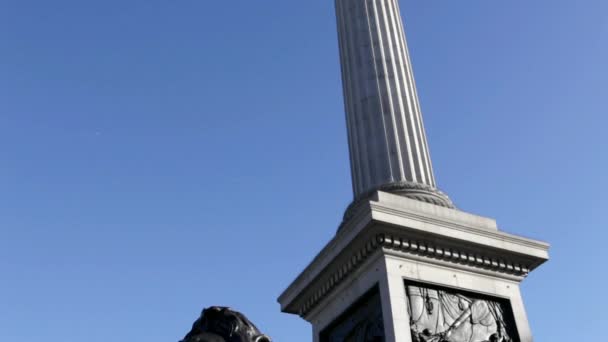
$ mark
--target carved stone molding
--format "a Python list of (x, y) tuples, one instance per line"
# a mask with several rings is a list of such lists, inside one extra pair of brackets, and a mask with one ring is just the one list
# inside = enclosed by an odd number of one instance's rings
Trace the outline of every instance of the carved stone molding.
[(370, 239), (365, 245), (364, 247), (353, 253), (349, 260), (334, 271), (324, 283), (316, 288), (300, 308), (299, 311), (299, 315), (303, 317), (308, 313), (324, 298), (334, 289), (340, 284), (364, 262), (380, 246), (377, 239)]
[(348, 261), (338, 266), (328, 278), (314, 289), (298, 310), (300, 316), (304, 317), (313, 309), (352, 273), (358, 269), (367, 258), (380, 248), (388, 252), (392, 250), (410, 254), (430, 260), (438, 260), (455, 264), (463, 265), (495, 273), (511, 275), (520, 278), (526, 277), (530, 271), (531, 265), (524, 265), (518, 261), (501, 258), (468, 250), (464, 247), (460, 249), (420, 239), (412, 239), (385, 234), (376, 234), (365, 243), (364, 247), (352, 253)]
[(347, 208), (344, 213), (342, 222), (338, 229), (338, 231), (343, 227), (345, 223), (355, 215), (359, 211), (361, 206), (368, 203), (371, 196), (378, 191), (383, 191), (399, 195), (408, 198), (427, 203), (436, 205), (447, 208), (454, 209), (455, 206), (448, 196), (438, 189), (425, 184), (416, 183), (414, 182), (403, 181), (385, 184), (365, 193), (365, 194), (354, 200)]
[(388, 235), (378, 235), (377, 238), (380, 245), (387, 248), (397, 250), (403, 252), (420, 255), (427, 257), (480, 268), (497, 272), (510, 274), (522, 277), (527, 276), (530, 271), (530, 266), (519, 263), (515, 261), (495, 257), (461, 249), (452, 248), (425, 241), (412, 240), (405, 238)]

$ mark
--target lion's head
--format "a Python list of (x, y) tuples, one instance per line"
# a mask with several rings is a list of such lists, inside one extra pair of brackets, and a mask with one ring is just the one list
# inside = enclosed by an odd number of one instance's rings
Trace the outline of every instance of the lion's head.
[(202, 313), (200, 317), (193, 325), (192, 329), (181, 342), (271, 342), (270, 338), (259, 331), (257, 327), (242, 314), (227, 307), (219, 307), (215, 306), (205, 309)]

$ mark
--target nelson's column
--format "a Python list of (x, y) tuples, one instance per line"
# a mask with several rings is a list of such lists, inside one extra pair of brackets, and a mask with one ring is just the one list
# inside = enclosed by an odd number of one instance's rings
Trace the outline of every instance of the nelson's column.
[(337, 22), (354, 197), (335, 236), (279, 298), (282, 311), (299, 315), (311, 323), (314, 342), (394, 342), (529, 342), (533, 340), (520, 292), (520, 283), (529, 273), (548, 259), (548, 244), (509, 234), (498, 229), (495, 220), (461, 211), (455, 208), (449, 198), (437, 189), (400, 13), (398, 0), (336, 0)]

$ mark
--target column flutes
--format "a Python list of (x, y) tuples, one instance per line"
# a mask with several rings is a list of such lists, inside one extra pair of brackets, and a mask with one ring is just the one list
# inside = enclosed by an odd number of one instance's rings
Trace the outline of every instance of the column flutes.
[(437, 190), (408, 50), (397, 0), (336, 0), (336, 6), (340, 54), (353, 186), (355, 199), (360, 199), (371, 191), (380, 189), (402, 193), (407, 196), (446, 206), (453, 206), (447, 197)]

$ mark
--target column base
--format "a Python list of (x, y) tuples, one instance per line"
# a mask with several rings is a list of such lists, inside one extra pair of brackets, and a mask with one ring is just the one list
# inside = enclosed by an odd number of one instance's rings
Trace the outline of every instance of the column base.
[(360, 207), (368, 203), (371, 197), (378, 191), (386, 192), (402, 196), (411, 199), (451, 209), (455, 209), (456, 207), (448, 196), (438, 189), (425, 184), (404, 181), (385, 184), (377, 188), (370, 191), (356, 199), (347, 207), (343, 216), (343, 220), (338, 229), (338, 231), (343, 227), (345, 223), (353, 217), (360, 209)]

